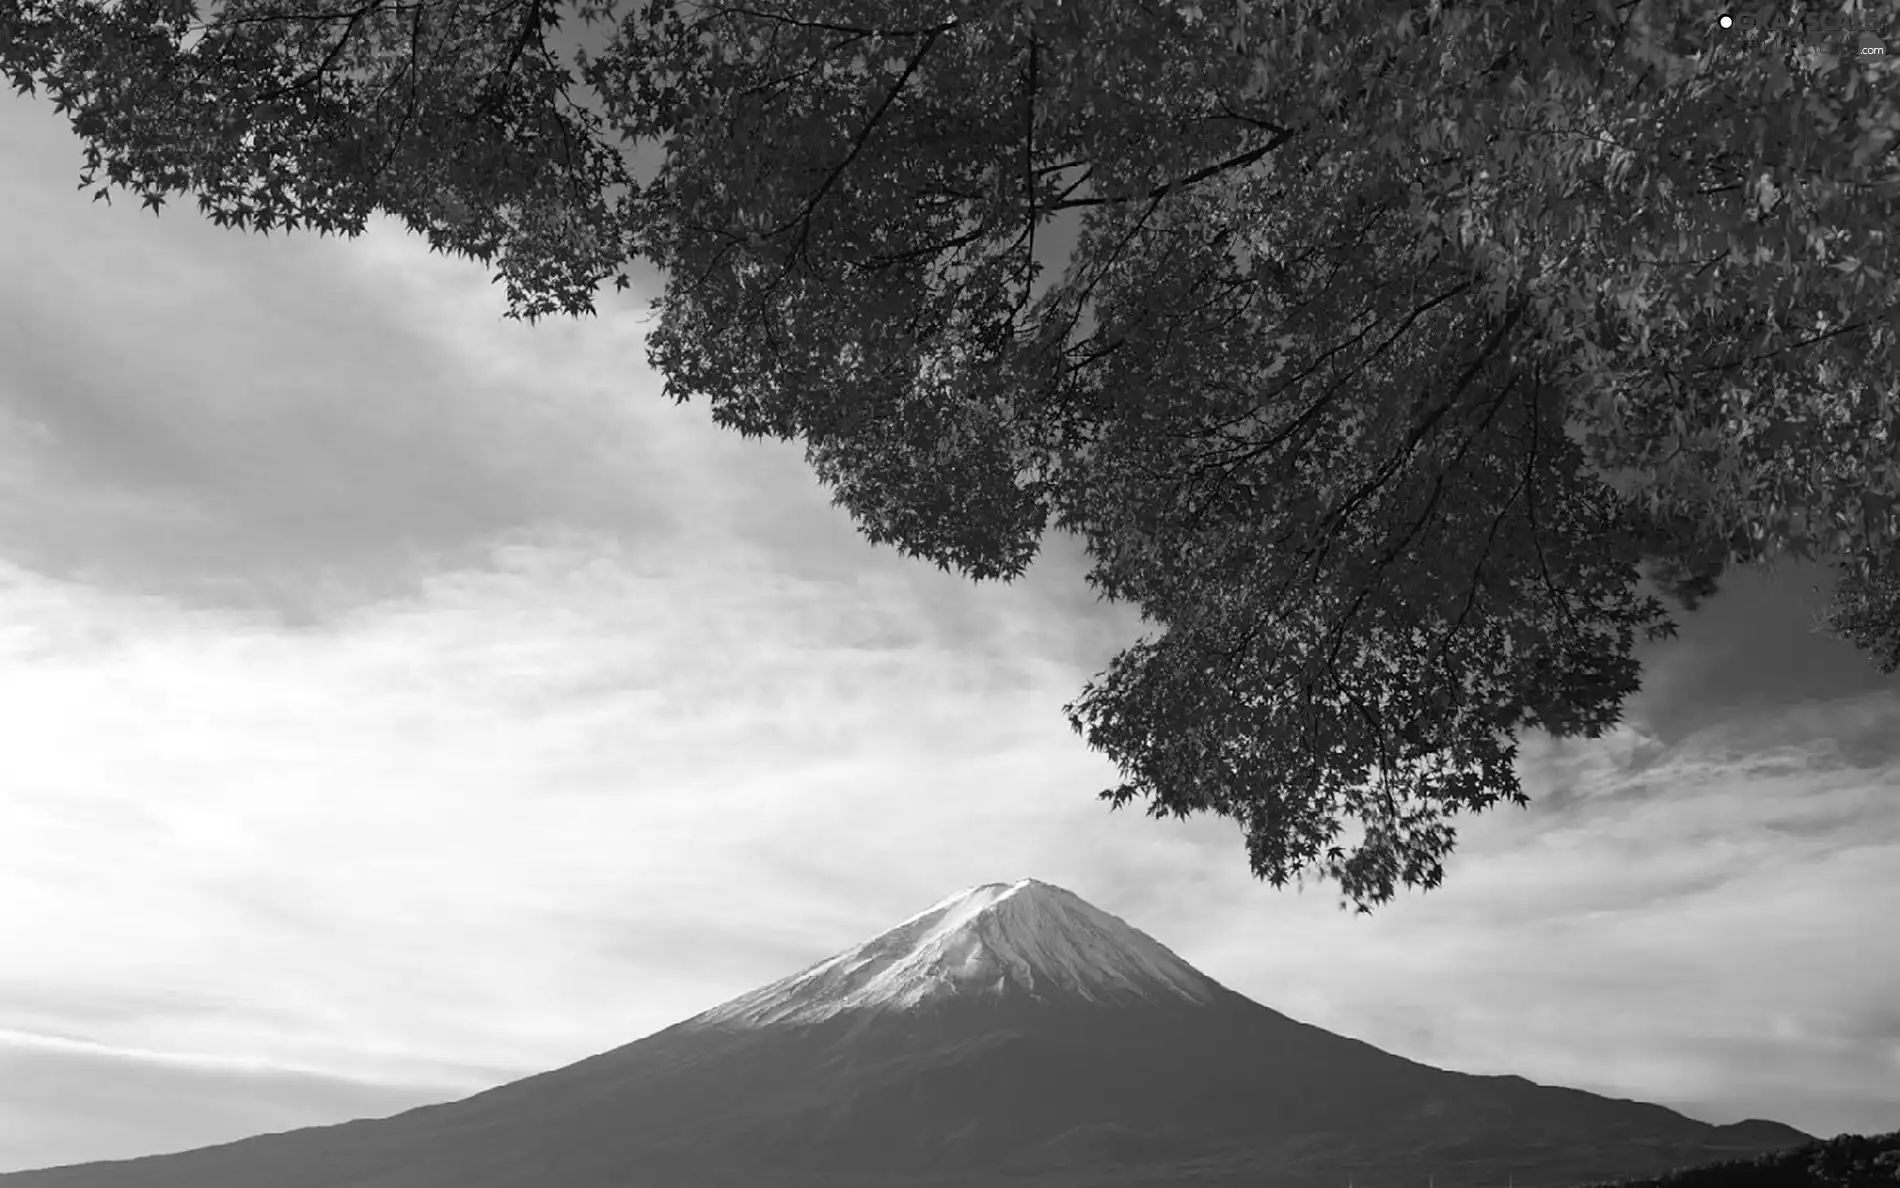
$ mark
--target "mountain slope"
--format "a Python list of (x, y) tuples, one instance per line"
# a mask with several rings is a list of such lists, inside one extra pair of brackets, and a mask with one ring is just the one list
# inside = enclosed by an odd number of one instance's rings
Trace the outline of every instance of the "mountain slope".
[(1715, 1128), (1659, 1107), (1497, 1077), (1443, 1072), (1298, 1022), (1221, 987), (1150, 938), (1060, 888), (1029, 880), (974, 888), (945, 900), (866, 943), (635, 1043), (462, 1100), (384, 1119), (293, 1132), (170, 1156), (0, 1176), (0, 1188), (752, 1188), (762, 1185), (1221, 1184), (1337, 1184), (1348, 1172), (1362, 1185), (1432, 1174), (1446, 1188), (1514, 1177), (1523, 1186), (1638, 1173), (1802, 1142), (1807, 1136), (1771, 1123)]

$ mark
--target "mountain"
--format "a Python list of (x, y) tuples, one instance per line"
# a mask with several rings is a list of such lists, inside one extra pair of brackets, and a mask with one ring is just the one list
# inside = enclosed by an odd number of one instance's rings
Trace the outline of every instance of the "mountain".
[(977, 887), (948, 898), (865, 943), (629, 1045), (455, 1102), (170, 1155), (0, 1175), (0, 1188), (901, 1188), (1326, 1185), (1491, 1185), (1510, 1178), (1526, 1188), (1641, 1174), (1804, 1143), (1810, 1136), (1769, 1121), (1713, 1127), (1661, 1107), (1528, 1082), (1438, 1070), (1299, 1022), (1222, 987), (1145, 934), (1057, 886), (1024, 880)]

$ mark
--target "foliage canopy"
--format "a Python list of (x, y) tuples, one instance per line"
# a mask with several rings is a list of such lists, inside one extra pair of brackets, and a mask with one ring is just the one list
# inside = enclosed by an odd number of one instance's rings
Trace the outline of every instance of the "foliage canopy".
[[(1157, 630), (1122, 653), (1065, 709), (1124, 775), (1103, 797), (1169, 815), (1214, 810), (1243, 824), (1252, 871), (1276, 884), (1316, 872), (1362, 908), (1441, 880), (1456, 813), (1526, 800), (1513, 767), (1520, 731), (1593, 736), (1613, 725), (1640, 680), (1634, 645), (1674, 629), (1643, 576), (1691, 609), (1728, 566), (1789, 555), (1830, 560), (1843, 573), (1827, 625), (1893, 671), (1900, 662), (1900, 458), (1892, 246), (1900, 114), (1887, 60), (1844, 52), (1838, 12), (1704, 1), (1102, 0), (495, 0), (0, 0), (0, 66), (18, 91), (48, 94), (87, 144), (82, 186), (126, 188), (154, 208), (186, 191), (220, 224), (357, 234), (374, 210), (495, 271), (515, 316), (592, 312), (595, 290), (640, 257), (664, 270), (650, 355), (675, 399), (703, 398), (721, 426), (804, 443), (810, 463), (869, 538), (979, 579), (1020, 575), (1052, 525), (1086, 541), (1096, 590), (1138, 605)], [(1042, 277), (1035, 238), (1066, 212), (1080, 232), (1060, 275)], [(559, 48), (564, 17), (596, 33), (592, 50)]]

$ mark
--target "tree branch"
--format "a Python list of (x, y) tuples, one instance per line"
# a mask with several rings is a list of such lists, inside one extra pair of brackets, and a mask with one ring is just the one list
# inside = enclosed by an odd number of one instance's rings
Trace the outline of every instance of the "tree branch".
[(1053, 211), (1072, 208), (1120, 204), (1145, 199), (1157, 202), (1176, 190), (1183, 189), (1227, 170), (1244, 167), (1261, 159), (1286, 143), (1297, 134), (1293, 129), (1279, 129), (1268, 143), (1155, 187), (1144, 193), (1071, 200), (1054, 204), (1047, 209)]
[[(923, 44), (907, 63), (903, 72), (855, 139), (849, 152), (828, 174), (797, 215), (773, 230), (770, 234), (780, 234), (807, 220), (823, 197), (861, 153), (871, 134), (914, 74), (940, 34), (956, 26), (954, 21), (928, 29)], [(802, 248), (803, 238), (802, 234), (799, 241)]]

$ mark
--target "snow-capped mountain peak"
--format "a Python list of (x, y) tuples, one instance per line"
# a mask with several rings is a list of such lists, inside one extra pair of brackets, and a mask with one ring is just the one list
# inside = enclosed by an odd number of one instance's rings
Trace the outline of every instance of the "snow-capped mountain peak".
[(1023, 995), (1047, 1000), (1065, 994), (1096, 1002), (1136, 1000), (1212, 1003), (1215, 985), (1157, 941), (1066, 890), (1032, 878), (1013, 882), (978, 885), (949, 897), (865, 943), (706, 1012), (691, 1023), (742, 1027), (815, 1022), (846, 1012), (909, 1010), (944, 999), (986, 995)]

